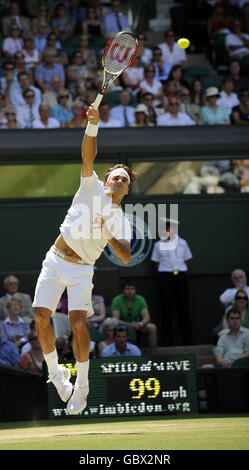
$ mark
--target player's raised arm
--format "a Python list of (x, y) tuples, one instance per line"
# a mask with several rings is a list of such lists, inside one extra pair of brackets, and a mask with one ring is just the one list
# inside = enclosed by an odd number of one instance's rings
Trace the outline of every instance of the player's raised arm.
[(98, 110), (94, 109), (93, 105), (90, 105), (87, 112), (88, 123), (85, 132), (82, 144), (82, 150), (81, 148), (82, 158), (82, 176), (85, 177), (91, 176), (93, 173), (93, 168), (94, 160), (96, 156), (97, 152), (97, 146), (96, 137), (98, 132), (98, 128), (99, 114)]

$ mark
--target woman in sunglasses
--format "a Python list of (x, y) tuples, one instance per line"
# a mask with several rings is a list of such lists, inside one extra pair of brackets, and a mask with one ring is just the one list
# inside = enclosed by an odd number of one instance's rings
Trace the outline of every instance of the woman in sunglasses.
[[(249, 328), (249, 314), (248, 297), (246, 293), (243, 289), (239, 289), (236, 293), (234, 299), (234, 305), (235, 309), (239, 311), (241, 313), (241, 317), (242, 321), (241, 326), (245, 328)], [(226, 320), (227, 313), (226, 313), (223, 319), (222, 325), (223, 329), (228, 327), (227, 318)]]
[(51, 111), (51, 117), (55, 118), (60, 122), (61, 126), (61, 127), (65, 127), (67, 122), (68, 121), (72, 119), (73, 119), (74, 115), (71, 107), (68, 103), (69, 99), (69, 91), (66, 89), (61, 89), (59, 92), (57, 99), (58, 105), (52, 108)]
[(1, 128), (2, 129), (16, 129), (20, 128), (20, 127), (17, 121), (16, 115), (16, 111), (14, 107), (10, 106), (8, 106), (5, 111), (4, 114), (7, 120), (7, 123), (3, 124)]

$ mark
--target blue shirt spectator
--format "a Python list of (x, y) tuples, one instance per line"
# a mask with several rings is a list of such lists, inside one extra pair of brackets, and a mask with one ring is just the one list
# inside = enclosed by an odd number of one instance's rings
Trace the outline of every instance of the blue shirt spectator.
[(2, 332), (3, 336), (14, 343), (18, 349), (23, 343), (27, 341), (28, 336), (30, 332), (30, 327), (28, 323), (22, 319), (20, 315), (22, 308), (22, 302), (20, 298), (16, 297), (7, 302), (7, 308), (9, 312), (9, 316), (2, 322), (1, 327)]
[(139, 348), (135, 345), (128, 342), (128, 331), (126, 325), (119, 325), (115, 328), (114, 337), (114, 342), (106, 347), (101, 353), (101, 357), (116, 356), (141, 356), (141, 352)]
[(218, 88), (214, 87), (209, 87), (206, 91), (205, 96), (207, 104), (201, 108), (201, 113), (205, 124), (210, 125), (217, 125), (230, 124), (230, 121), (228, 113), (225, 107), (217, 105), (217, 100), (219, 96), (219, 92)]
[(127, 19), (121, 12), (121, 4), (119, 0), (112, 0), (111, 4), (112, 10), (113, 11), (105, 15), (104, 20), (104, 27), (106, 32), (108, 36), (111, 36), (121, 31), (126, 30), (130, 31), (131, 29), (129, 23)]
[(37, 82), (39, 87), (43, 92), (47, 91), (51, 89), (51, 79), (54, 77), (58, 77), (62, 82), (62, 86), (64, 86), (65, 76), (64, 67), (60, 64), (54, 63), (54, 59), (56, 54), (56, 50), (51, 48), (45, 48), (43, 56), (44, 62), (36, 67), (35, 74), (35, 79)]
[(217, 106), (217, 108), (216, 109), (212, 109), (207, 106), (204, 106), (201, 110), (201, 112), (204, 122), (209, 125), (220, 124), (225, 124), (228, 120), (229, 122), (229, 117), (226, 109), (222, 106)]
[[(68, 106), (65, 108), (62, 104), (58, 104), (58, 105), (52, 108), (51, 111), (50, 116), (58, 120), (59, 122), (67, 124), (66, 123), (66, 122), (72, 119), (73, 119), (74, 115), (70, 106)], [(64, 99), (60, 96), (57, 98), (62, 100)]]
[(5, 334), (0, 327), (0, 364), (6, 365), (7, 366), (11, 366), (18, 365), (20, 361), (20, 355), (14, 343), (8, 340)]

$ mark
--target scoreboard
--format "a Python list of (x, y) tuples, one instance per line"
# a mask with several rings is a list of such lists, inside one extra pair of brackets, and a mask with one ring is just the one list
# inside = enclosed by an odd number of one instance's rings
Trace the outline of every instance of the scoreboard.
[[(67, 414), (66, 403), (61, 401), (56, 390), (52, 384), (48, 383), (48, 409), (50, 418), (63, 418), (70, 416), (70, 418), (95, 417), (159, 415), (186, 414), (198, 411), (197, 403), (195, 354), (183, 353), (169, 356), (111, 357), (90, 360), (89, 375), (89, 392), (86, 409), (81, 414), (74, 416)], [(74, 363), (63, 364), (71, 370), (71, 380), (74, 384), (77, 374), (77, 369)]]

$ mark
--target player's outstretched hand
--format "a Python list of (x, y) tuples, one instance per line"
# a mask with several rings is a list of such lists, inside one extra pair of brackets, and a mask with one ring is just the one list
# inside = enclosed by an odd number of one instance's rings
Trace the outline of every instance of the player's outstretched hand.
[(95, 109), (94, 108), (94, 104), (92, 104), (88, 107), (87, 114), (87, 118), (90, 123), (93, 124), (97, 125), (99, 120), (99, 111)]

